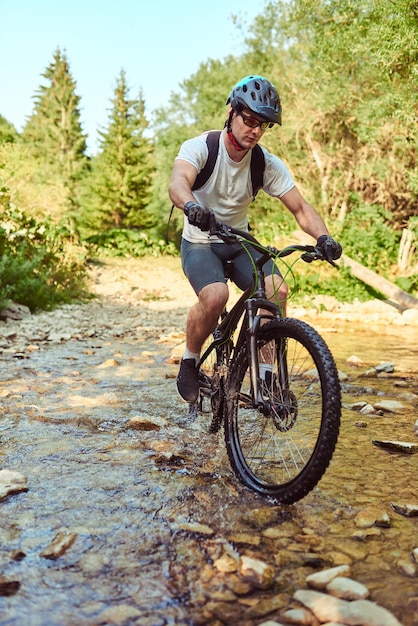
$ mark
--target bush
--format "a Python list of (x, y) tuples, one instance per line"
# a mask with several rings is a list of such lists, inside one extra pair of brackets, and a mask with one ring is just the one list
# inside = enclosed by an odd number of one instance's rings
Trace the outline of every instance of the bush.
[(102, 254), (110, 256), (130, 257), (155, 256), (159, 256), (163, 254), (177, 255), (178, 253), (173, 243), (166, 244), (162, 239), (154, 240), (143, 230), (123, 228), (113, 228), (91, 236), (86, 239), (86, 243), (90, 245), (96, 250), (97, 254)]
[(7, 189), (1, 188), (0, 193), (0, 310), (4, 308), (12, 301), (28, 306), (32, 312), (37, 309), (50, 309), (59, 304), (69, 302), (75, 298), (85, 297), (86, 254), (84, 249), (75, 241), (66, 227), (53, 225), (49, 220), (41, 222), (32, 217), (28, 217), (24, 212), (11, 205)]

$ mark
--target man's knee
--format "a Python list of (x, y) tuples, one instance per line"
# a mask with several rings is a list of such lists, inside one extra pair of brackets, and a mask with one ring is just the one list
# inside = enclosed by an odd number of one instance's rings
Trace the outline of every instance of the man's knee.
[(228, 286), (224, 283), (219, 282), (217, 283), (213, 283), (204, 287), (199, 293), (199, 301), (208, 313), (209, 314), (219, 315), (225, 307), (228, 300), (229, 294)]
[(266, 293), (268, 298), (274, 300), (281, 302), (286, 301), (288, 294), (288, 286), (282, 277), (277, 275), (266, 277)]

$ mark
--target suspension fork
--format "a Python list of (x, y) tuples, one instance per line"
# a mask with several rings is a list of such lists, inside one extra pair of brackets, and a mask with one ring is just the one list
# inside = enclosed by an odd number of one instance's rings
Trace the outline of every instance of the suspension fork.
[(258, 331), (260, 327), (261, 317), (257, 312), (260, 302), (256, 299), (249, 299), (246, 303), (246, 313), (244, 322), (246, 323), (247, 352), (249, 356), (249, 360), (252, 400), (253, 406), (263, 413), (268, 413), (269, 409), (263, 399), (261, 392), (259, 376), (259, 364), (257, 342)]
[[(261, 308), (268, 310), (272, 317), (280, 317), (280, 313), (275, 305), (263, 298), (253, 298), (246, 301), (246, 312), (242, 330), (245, 328), (246, 339), (247, 343), (247, 352), (249, 356), (249, 360), (251, 384), (252, 400), (254, 408), (265, 414), (269, 414), (270, 408), (269, 404), (263, 399), (259, 376), (259, 364), (257, 339), (261, 321), (265, 316), (256, 313)], [(276, 345), (277, 369), (278, 381), (280, 389), (288, 389), (289, 385), (288, 378), (287, 349), (286, 338), (279, 339)]]

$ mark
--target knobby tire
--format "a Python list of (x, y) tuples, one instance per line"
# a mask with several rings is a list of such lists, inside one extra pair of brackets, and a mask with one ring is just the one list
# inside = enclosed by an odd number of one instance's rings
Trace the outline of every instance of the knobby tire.
[(312, 327), (300, 320), (285, 318), (274, 320), (263, 325), (258, 329), (257, 344), (261, 360), (261, 353), (271, 352), (270, 363), (273, 359), (273, 371), (269, 383), (263, 383), (263, 396), (270, 399), (271, 410), (266, 415), (253, 407), (251, 401), (249, 358), (247, 346), (243, 345), (231, 364), (225, 386), (225, 395), (223, 411), (225, 440), (230, 464), (240, 481), (248, 488), (279, 503), (293, 503), (303, 498), (317, 485), (330, 463), (338, 438), (341, 414), (341, 393), (337, 369), (333, 357), (324, 340)]

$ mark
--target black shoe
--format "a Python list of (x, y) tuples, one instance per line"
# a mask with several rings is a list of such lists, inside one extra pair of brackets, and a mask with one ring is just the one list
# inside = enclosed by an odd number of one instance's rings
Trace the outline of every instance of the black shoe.
[(190, 358), (181, 360), (179, 372), (177, 378), (177, 388), (180, 395), (185, 402), (193, 403), (197, 401), (199, 390), (199, 370), (196, 366), (196, 362), (194, 358)]

